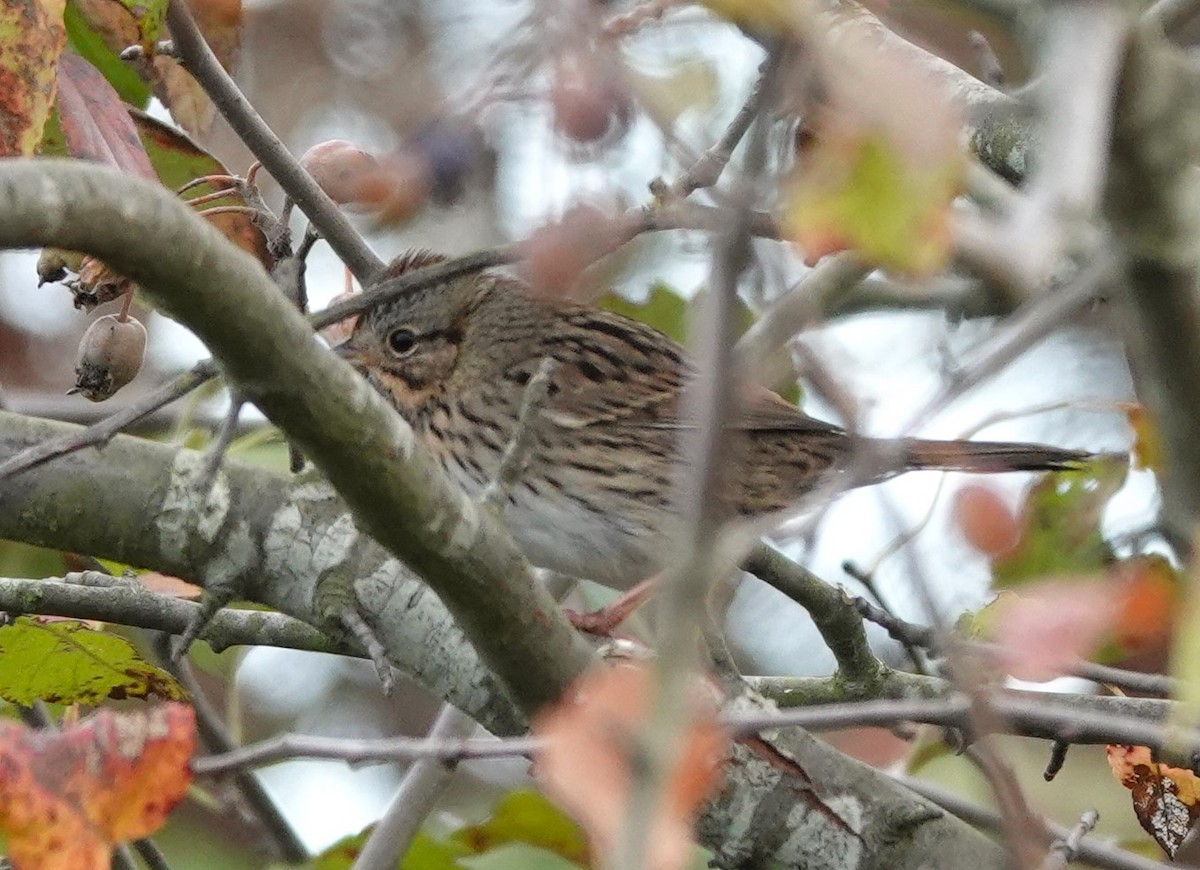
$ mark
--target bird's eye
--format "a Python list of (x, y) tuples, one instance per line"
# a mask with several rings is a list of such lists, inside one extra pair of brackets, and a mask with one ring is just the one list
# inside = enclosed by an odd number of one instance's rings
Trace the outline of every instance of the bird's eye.
[(400, 327), (391, 332), (387, 338), (388, 347), (396, 357), (405, 357), (409, 355), (416, 349), (417, 341), (417, 336), (414, 330), (408, 327)]

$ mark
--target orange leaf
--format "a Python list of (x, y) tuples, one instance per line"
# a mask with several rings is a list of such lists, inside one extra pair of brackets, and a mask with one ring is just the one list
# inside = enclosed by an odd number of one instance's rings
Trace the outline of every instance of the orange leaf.
[(954, 495), (953, 513), (967, 541), (980, 552), (990, 556), (998, 556), (1013, 550), (1019, 542), (1021, 529), (1015, 513), (1006, 503), (996, 490), (982, 484), (967, 484)]
[(1173, 767), (1155, 761), (1146, 747), (1109, 744), (1107, 748), (1107, 757), (1114, 775), (1120, 783), (1131, 791), (1135, 813), (1142, 826), (1172, 858), (1200, 814), (1197, 803), (1200, 793), (1200, 781), (1191, 770)]
[(191, 778), (189, 762), (195, 747), (193, 708), (180, 703), (167, 703), (135, 714), (105, 710), (61, 730), (34, 730), (13, 722), (0, 722), (0, 830), (6, 834), (14, 867), (48, 870), (107, 870), (114, 845), (149, 835), (160, 827), (168, 813), (182, 798)]
[(1121, 614), (1116, 627), (1117, 641), (1126, 649), (1137, 650), (1170, 634), (1178, 607), (1183, 582), (1178, 573), (1162, 556), (1148, 555), (1131, 558), (1115, 565), (1111, 572), (1124, 581)]
[[(537, 715), (533, 731), (546, 739), (546, 746), (538, 755), (534, 772), (542, 786), (584, 826), (598, 851), (611, 855), (626, 820), (631, 783), (631, 766), (638, 736), (649, 719), (653, 688), (649, 673), (643, 666), (623, 665), (593, 669), (581, 678), (558, 705)], [(716, 785), (729, 736), (715, 723), (715, 701), (698, 687), (693, 697), (693, 722), (681, 740), (679, 756), (651, 830), (648, 866), (662, 870), (682, 867), (689, 855), (692, 825), (701, 803)]]

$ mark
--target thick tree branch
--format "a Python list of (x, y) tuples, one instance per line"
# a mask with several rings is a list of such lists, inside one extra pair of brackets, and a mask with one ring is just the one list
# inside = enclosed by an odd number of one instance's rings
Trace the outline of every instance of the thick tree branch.
[[(468, 632), (487, 665), (501, 676), (527, 711), (557, 696), (591, 656), (495, 518), (465, 497), (418, 447), (413, 432), (360, 376), (315, 341), (309, 324), (287, 301), (253, 258), (229, 244), (217, 231), (163, 189), (102, 168), (73, 161), (10, 161), (0, 166), (0, 200), (11, 204), (0, 217), (0, 246), (56, 245), (88, 251), (140, 284), (156, 303), (194, 330), (207, 345), (240, 395), (257, 405), (313, 461), (346, 500), (359, 527), (404, 559), (430, 583)], [(168, 494), (167, 516), (187, 527), (187, 519), (199, 520), (199, 535), (222, 529), (228, 507), (215, 496), (204, 505), (190, 486)], [(227, 566), (205, 580), (234, 591), (251, 582), (251, 566), (232, 554)], [(546, 666), (535, 671), (527, 663), (540, 658)], [(350, 524), (348, 543), (358, 534)]]
[(880, 52), (887, 52), (924, 71), (944, 88), (949, 96), (965, 109), (968, 119), (966, 134), (972, 148), (989, 168), (1010, 180), (1018, 180), (1026, 174), (1030, 164), (1031, 140), (1028, 114), (1014, 98), (981, 81), (949, 62), (909, 42), (891, 30), (863, 6), (852, 0), (825, 0), (829, 44), (835, 50), (848, 41), (865, 39)]
[(1196, 409), (1200, 407), (1200, 266), (1200, 183), (1193, 164), (1200, 145), (1200, 108), (1195, 67), (1181, 51), (1168, 45), (1152, 26), (1143, 25), (1133, 41), (1119, 93), (1105, 209), (1118, 244), (1121, 267), (1128, 286), (1127, 300), (1133, 314), (1125, 335), (1136, 356), (1140, 392), (1152, 412), (1164, 444), (1164, 523), (1178, 547), (1189, 549), (1200, 515), (1200, 439), (1196, 438)]

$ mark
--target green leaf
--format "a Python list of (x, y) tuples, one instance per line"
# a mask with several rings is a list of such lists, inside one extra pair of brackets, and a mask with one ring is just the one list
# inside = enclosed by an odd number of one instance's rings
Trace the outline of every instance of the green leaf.
[(451, 839), (476, 854), (483, 853), (505, 844), (518, 842), (542, 848), (572, 862), (586, 864), (588, 855), (587, 840), (578, 825), (538, 792), (530, 790), (516, 790), (505, 796), (497, 805), (491, 817), (480, 824), (464, 827), (452, 835)]
[(471, 853), (459, 843), (437, 840), (423, 833), (418, 833), (400, 865), (401, 870), (457, 870), (461, 867), (460, 860)]
[(663, 282), (655, 282), (643, 303), (634, 302), (615, 293), (609, 293), (600, 299), (598, 304), (603, 308), (645, 323), (653, 327), (678, 342), (682, 342), (686, 339), (689, 302)]
[(118, 93), (123, 101), (139, 108), (145, 108), (151, 98), (151, 88), (129, 64), (121, 60), (116, 52), (106, 45), (102, 36), (93, 29), (80, 12), (75, 3), (69, 0), (64, 14), (68, 43), (73, 50), (99, 70)]
[[(685, 343), (692, 310), (704, 296), (703, 290), (689, 301), (663, 282), (656, 282), (643, 302), (635, 302), (615, 293), (608, 293), (597, 303), (603, 308), (650, 325), (679, 343)], [(766, 384), (792, 404), (799, 404), (801, 393), (785, 348), (781, 348), (767, 360), (766, 368), (771, 371), (784, 371), (790, 374), (779, 382)], [(754, 312), (739, 299), (737, 303), (738, 335), (744, 333), (756, 320)]]
[(945, 264), (950, 254), (949, 216), (951, 203), (960, 186), (964, 165), (958, 154), (950, 151), (941, 162), (916, 161), (883, 132), (873, 130), (849, 132), (831, 128), (820, 137), (814, 153), (801, 163), (785, 212), (784, 225), (814, 261), (825, 254), (850, 247), (882, 267), (917, 276), (935, 275)]
[(136, 25), (139, 44), (143, 46), (148, 52), (152, 49), (162, 32), (169, 0), (115, 0), (128, 11)]
[(166, 699), (187, 700), (187, 692), (171, 675), (143, 660), (128, 641), (116, 635), (91, 629), (80, 622), (72, 620), (47, 622), (31, 617), (20, 617), (15, 623), (0, 628), (0, 699), (27, 706), (38, 700), (52, 703), (96, 705), (107, 699), (158, 697)]
[(458, 866), (474, 870), (578, 870), (581, 866), (551, 852), (523, 843), (510, 843), (481, 855), (459, 859)]
[(997, 587), (1015, 587), (1025, 581), (1055, 574), (1096, 572), (1113, 562), (1113, 553), (1101, 535), (1100, 522), (1102, 511), (1110, 499), (1124, 484), (1128, 471), (1128, 462), (1122, 459), (1092, 461), (1083, 469), (1046, 475), (1031, 489), (1022, 512), (1024, 526), (1021, 538), (1016, 547), (992, 561), (994, 577)]

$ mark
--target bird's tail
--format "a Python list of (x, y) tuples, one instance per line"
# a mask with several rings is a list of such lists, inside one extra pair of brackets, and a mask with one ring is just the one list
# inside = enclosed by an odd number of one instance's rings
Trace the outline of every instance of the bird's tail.
[(1097, 455), (1083, 451), (1063, 449), (1037, 444), (1001, 442), (906, 439), (904, 443), (905, 466), (907, 470), (927, 469), (981, 473), (993, 473), (1019, 471), (1044, 471), (1077, 469)]

